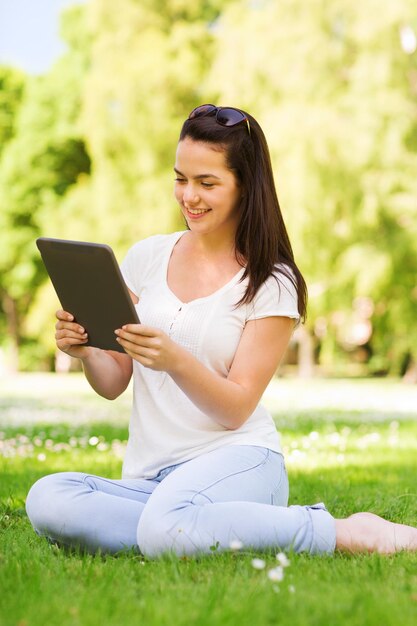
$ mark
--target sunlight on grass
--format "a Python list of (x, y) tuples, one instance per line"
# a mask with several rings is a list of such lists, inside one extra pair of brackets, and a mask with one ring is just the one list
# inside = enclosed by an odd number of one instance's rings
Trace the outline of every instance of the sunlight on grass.
[[(248, 550), (239, 542), (232, 542), (229, 551), (195, 559), (167, 556), (153, 562), (130, 552), (117, 557), (69, 553), (35, 536), (24, 510), (25, 494), (36, 479), (54, 471), (76, 470), (119, 478), (126, 444), (130, 399), (129, 392), (114, 403), (95, 396), (80, 376), (26, 375), (0, 383), (0, 474), (0, 623), (5, 626), (27, 625), (92, 626), (121, 626), (127, 623), (176, 626), (233, 626), (262, 626), (266, 624), (330, 624), (334, 626), (414, 626), (417, 603), (416, 555), (402, 554), (384, 558), (378, 555), (341, 555), (314, 557), (305, 554), (257, 553)], [(309, 504), (322, 501), (337, 518), (359, 510), (370, 510), (393, 520), (415, 525), (417, 519), (416, 468), (417, 448), (417, 402), (411, 404), (417, 390), (394, 381), (304, 381), (275, 379), (265, 395), (265, 403), (272, 410), (280, 432), (290, 479), (290, 504)]]
[[(4, 431), (0, 431), (0, 455), (6, 458), (12, 458), (16, 457), (25, 458), (35, 458), (40, 462), (46, 461), (48, 455), (54, 455), (66, 452), (76, 453), (80, 450), (88, 451), (89, 446), (92, 452), (101, 453), (105, 452), (113, 456), (118, 459), (123, 459), (126, 447), (126, 441), (121, 441), (117, 438), (108, 442), (103, 435), (96, 436), (96, 435), (89, 436), (88, 433), (77, 437), (74, 430), (53, 429), (48, 434), (42, 429), (32, 437), (26, 435), (18, 432), (15, 436), (7, 438)], [(66, 441), (59, 441), (53, 439), (57, 438), (60, 439), (61, 437), (65, 437)]]
[(365, 465), (380, 462), (388, 463), (391, 458), (398, 458), (398, 455), (408, 454), (417, 458), (417, 440), (415, 426), (406, 422), (400, 425), (400, 421), (394, 420), (387, 425), (379, 424), (376, 428), (375, 423), (370, 425), (364, 424), (349, 426), (342, 426), (339, 430), (331, 429), (327, 432), (312, 431), (295, 438), (289, 437), (284, 431), (282, 438), (284, 443), (283, 449), (288, 467), (301, 468), (306, 471), (320, 467), (340, 467), (350, 464), (358, 464)]
[(264, 402), (272, 412), (289, 410), (293, 412), (312, 411), (316, 409), (332, 411), (344, 411), (366, 413), (368, 417), (377, 420), (386, 419), (388, 414), (396, 418), (411, 419), (415, 417), (417, 409), (417, 385), (409, 385), (395, 379), (361, 379), (357, 380), (335, 379), (311, 379), (307, 380), (274, 378), (270, 384), (264, 395)]

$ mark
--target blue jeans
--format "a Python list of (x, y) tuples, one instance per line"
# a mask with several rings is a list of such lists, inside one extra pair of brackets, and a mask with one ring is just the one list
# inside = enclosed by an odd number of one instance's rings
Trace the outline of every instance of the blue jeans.
[(288, 480), (282, 455), (262, 447), (241, 445), (224, 447), (175, 466), (166, 468), (152, 479), (132, 479), (112, 480), (84, 473), (68, 472), (45, 476), (34, 484), (28, 495), (26, 505), (27, 513), (36, 532), (62, 544), (80, 547), (91, 552), (99, 551), (111, 553), (134, 548), (150, 558), (170, 551), (182, 556), (209, 552), (213, 545), (219, 550), (228, 550), (232, 541), (239, 541), (245, 548), (264, 549), (274, 548), (321, 553), (333, 552), (335, 545), (335, 521), (322, 504), (310, 506), (288, 506)]

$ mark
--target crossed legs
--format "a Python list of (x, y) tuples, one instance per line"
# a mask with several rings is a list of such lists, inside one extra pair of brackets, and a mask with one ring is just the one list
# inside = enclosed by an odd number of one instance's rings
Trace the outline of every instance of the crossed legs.
[(54, 542), (73, 547), (79, 547), (90, 552), (114, 553), (126, 549), (138, 550), (136, 535), (138, 521), (146, 502), (158, 483), (144, 480), (110, 480), (100, 477), (77, 472), (64, 472), (46, 476), (37, 481), (30, 490), (26, 502), (27, 513), (36, 532)]
[(220, 550), (228, 549), (232, 541), (238, 540), (247, 548), (261, 549), (276, 548), (315, 553), (327, 553), (339, 550), (389, 553), (402, 549), (417, 550), (417, 529), (399, 524), (394, 524), (370, 513), (357, 513), (344, 520), (335, 520), (326, 510), (323, 504), (287, 507), (288, 481), (282, 456), (266, 449), (252, 446), (231, 446), (216, 450), (163, 472), (152, 480), (142, 479), (112, 480), (81, 473), (62, 473), (44, 477), (33, 486), (27, 497), (27, 512), (36, 532), (62, 544), (81, 547), (91, 552), (99, 551), (114, 553), (124, 549), (135, 549), (152, 558), (170, 550), (180, 555), (210, 552), (213, 546)]

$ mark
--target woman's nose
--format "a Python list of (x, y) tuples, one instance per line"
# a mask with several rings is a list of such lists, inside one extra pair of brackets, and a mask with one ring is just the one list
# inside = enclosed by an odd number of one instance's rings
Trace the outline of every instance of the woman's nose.
[(187, 185), (186, 189), (184, 191), (183, 198), (184, 202), (191, 204), (193, 204), (198, 203), (199, 199), (199, 197), (195, 190), (192, 186)]

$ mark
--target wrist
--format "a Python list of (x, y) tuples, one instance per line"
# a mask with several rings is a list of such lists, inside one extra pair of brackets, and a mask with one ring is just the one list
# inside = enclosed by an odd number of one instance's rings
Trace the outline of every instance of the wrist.
[(172, 358), (170, 367), (166, 370), (169, 375), (174, 378), (178, 377), (182, 377), (183, 374), (192, 367), (192, 362), (194, 358), (187, 350), (175, 344), (175, 349), (173, 353), (173, 358)]
[(99, 349), (91, 346), (84, 346), (82, 349), (82, 354), (77, 355), (77, 356), (81, 361), (83, 365), (86, 365), (96, 358), (97, 354), (99, 351)]

